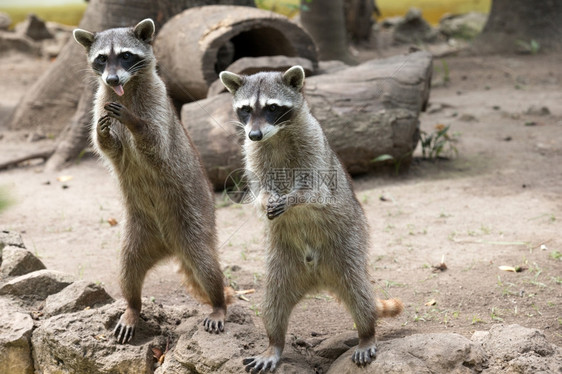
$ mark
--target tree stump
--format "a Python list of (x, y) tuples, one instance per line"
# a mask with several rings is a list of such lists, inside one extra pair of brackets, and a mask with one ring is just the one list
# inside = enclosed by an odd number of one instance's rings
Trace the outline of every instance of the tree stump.
[[(353, 175), (366, 173), (375, 169), (378, 164), (372, 161), (380, 155), (389, 154), (395, 161), (407, 166), (419, 139), (419, 113), (424, 110), (429, 98), (432, 69), (432, 56), (424, 51), (381, 60), (372, 60), (357, 66), (340, 70), (332, 74), (317, 75), (306, 79), (304, 92), (313, 114), (320, 122), (332, 147), (336, 151), (349, 172)], [(181, 112), (182, 121), (198, 148), (210, 179), (216, 189), (225, 188), (225, 180), (229, 173), (243, 166), (241, 142), (245, 134), (234, 123), (237, 119), (232, 107), (231, 94), (224, 93), (213, 97), (184, 105)]]
[(185, 103), (206, 97), (209, 86), (218, 79), (218, 74), (234, 61), (244, 57), (272, 56), (281, 55), (293, 57), (303, 57), (311, 60), (316, 68), (317, 64), (316, 48), (311, 38), (305, 31), (285, 17), (271, 12), (254, 8), (216, 5), (189, 9), (175, 16), (164, 25), (155, 40), (154, 49), (159, 63), (161, 75), (166, 83), (170, 94), (176, 102)]

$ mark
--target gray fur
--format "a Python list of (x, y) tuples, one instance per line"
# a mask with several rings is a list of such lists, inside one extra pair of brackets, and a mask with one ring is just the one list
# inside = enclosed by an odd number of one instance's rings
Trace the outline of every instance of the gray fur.
[[(128, 305), (115, 330), (118, 342), (124, 343), (132, 338), (141, 307), (141, 289), (147, 271), (159, 261), (172, 256), (176, 257), (195, 295), (213, 306), (213, 312), (205, 321), (206, 329), (217, 333), (223, 329), (226, 310), (224, 291), (224, 280), (218, 261), (214, 206), (214, 197), (199, 158), (198, 153), (177, 117), (166, 93), (166, 87), (156, 72), (156, 61), (148, 41), (152, 22), (145, 21), (135, 28), (118, 28), (95, 33), (91, 44), (85, 46), (90, 57), (111, 47), (115, 49), (123, 48), (139, 50), (147, 62), (140, 70), (133, 71), (124, 85), (124, 94), (120, 97), (100, 79), (94, 103), (94, 115), (91, 131), (91, 138), (95, 149), (106, 162), (119, 183), (125, 208), (125, 215), (121, 257), (121, 288)], [(77, 41), (84, 41), (84, 32), (76, 31)]]
[[(358, 365), (370, 362), (375, 357), (375, 320), (377, 313), (395, 316), (401, 309), (401, 303), (392, 301), (376, 301), (368, 272), (368, 224), (362, 209), (354, 194), (350, 180), (340, 161), (332, 150), (318, 122), (312, 115), (302, 93), (305, 72), (299, 67), (294, 67), (283, 73), (260, 73), (250, 76), (236, 78), (232, 73), (221, 74), (221, 79), (234, 95), (233, 105), (235, 110), (249, 102), (254, 115), (245, 124), (245, 128), (277, 128), (271, 136), (259, 141), (253, 141), (246, 137), (244, 145), (246, 168), (250, 176), (256, 176), (261, 184), (256, 204), (261, 215), (270, 219), (266, 227), (266, 247), (267, 261), (266, 294), (263, 306), (263, 320), (271, 345), (263, 354), (243, 360), (247, 370), (262, 367), (264, 371), (275, 368), (283, 350), (289, 317), (293, 308), (306, 294), (320, 290), (330, 290), (347, 306), (356, 324), (360, 341), (354, 360)], [(290, 118), (281, 125), (268, 123), (258, 116), (261, 110), (259, 102), (282, 101), (292, 107)], [(285, 180), (282, 172), (304, 171), (315, 177), (321, 176), (332, 177), (336, 184), (322, 183), (316, 178), (314, 188), (299, 178)], [(396, 308), (386, 314), (384, 308)], [(233, 82), (242, 82), (238, 88)]]

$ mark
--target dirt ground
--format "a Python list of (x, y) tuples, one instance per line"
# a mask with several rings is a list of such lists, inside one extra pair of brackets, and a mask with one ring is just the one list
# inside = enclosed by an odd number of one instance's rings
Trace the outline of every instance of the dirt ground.
[[(429, 111), (421, 115), (421, 129), (433, 133), (436, 124), (451, 125), (449, 133), (456, 135), (458, 156), (451, 160), (423, 161), (419, 147), (410, 170), (399, 174), (365, 176), (354, 180), (357, 195), (365, 210), (371, 227), (370, 265), (374, 289), (379, 297), (400, 297), (405, 305), (405, 311), (399, 318), (380, 321), (377, 336), (381, 340), (418, 333), (456, 332), (468, 337), (476, 330), (487, 330), (495, 323), (515, 323), (543, 330), (551, 342), (562, 345), (562, 232), (562, 73), (559, 55), (535, 56), (450, 57), (436, 60)], [(27, 247), (41, 258), (48, 268), (73, 274), (78, 278), (102, 283), (115, 298), (122, 297), (117, 282), (121, 225), (109, 225), (108, 219), (120, 220), (122, 208), (116, 183), (98, 160), (86, 154), (80, 161), (58, 173), (47, 173), (36, 163), (0, 172), (0, 185), (8, 190), (15, 204), (0, 215), (0, 228), (21, 232)], [(227, 197), (217, 192), (216, 199), (221, 262), (228, 278), (237, 289), (256, 289), (255, 293), (237, 302), (255, 311), (256, 321), (263, 332), (263, 347), (268, 343), (258, 315), (264, 291), (264, 270), (263, 225), (250, 205), (227, 204)], [(30, 142), (27, 133), (10, 131), (1, 125), (21, 95), (48, 66), (49, 61), (14, 55), (0, 60), (0, 162), (53, 145), (51, 138)], [(330, 336), (354, 329), (351, 318), (342, 305), (327, 294), (309, 295), (296, 308), (290, 322), (288, 341), (313, 335)], [(148, 275), (142, 295), (164, 305), (177, 303), (191, 309), (198, 304), (184, 292), (173, 262), (159, 266)], [(531, 105), (549, 108), (549, 115), (524, 114)], [(502, 271), (498, 266), (520, 266), (524, 271), (517, 273)], [(434, 272), (433, 265), (438, 265), (443, 258), (448, 270)], [(64, 182), (59, 177), (72, 177)]]

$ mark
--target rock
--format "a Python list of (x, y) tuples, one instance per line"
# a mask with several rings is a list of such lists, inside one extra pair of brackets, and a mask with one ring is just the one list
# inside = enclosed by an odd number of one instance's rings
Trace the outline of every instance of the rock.
[(30, 342), (33, 326), (33, 321), (30, 315), (17, 311), (17, 308), (4, 299), (0, 299), (0, 374), (34, 374), (33, 362), (31, 354), (31, 346)]
[(437, 30), (433, 29), (429, 23), (423, 19), (421, 10), (416, 8), (410, 8), (404, 18), (398, 22), (396, 24), (393, 31), (393, 41), (397, 44), (409, 44), (411, 43), (416, 44), (424, 42), (433, 42), (437, 40), (438, 36)]
[(124, 308), (124, 303), (114, 303), (98, 308), (74, 313), (58, 315), (42, 321), (42, 325), (33, 332), (32, 341), (34, 363), (36, 372), (45, 373), (88, 373), (105, 374), (116, 373), (125, 374), (152, 373), (154, 358), (150, 347), (158, 347), (165, 348), (165, 339), (158, 337), (163, 331), (154, 320), (159, 319), (161, 324), (166, 324), (167, 318), (161, 308), (153, 304), (143, 304), (143, 310), (135, 335), (130, 344), (117, 344), (112, 335), (112, 330)]
[(0, 286), (0, 295), (8, 295), (17, 296), (24, 299), (32, 301), (40, 301), (44, 300), (50, 295), (57, 293), (73, 282), (74, 279), (71, 275), (56, 271), (48, 270), (40, 270), (15, 278), (5, 283)]
[(525, 114), (529, 115), (542, 116), (547, 116), (551, 114), (551, 113), (548, 107), (544, 106), (540, 107), (539, 106), (531, 105), (525, 112)]
[(39, 270), (46, 269), (45, 265), (32, 253), (26, 249), (14, 246), (6, 246), (2, 252), (2, 261), (0, 267), (0, 273), (4, 276), (18, 276), (27, 274)]
[(526, 328), (519, 325), (495, 325), (487, 332), (476, 331), (472, 337), (472, 341), (480, 345), (489, 356), (488, 362), (489, 368), (483, 373), (497, 373), (501, 372), (525, 374), (548, 373), (559, 373), (562, 366), (562, 349), (553, 344), (549, 343), (543, 333), (536, 329)]
[[(177, 330), (181, 335), (176, 345), (167, 355), (163, 365), (155, 371), (155, 374), (183, 374), (188, 373), (209, 374), (244, 373), (242, 362), (243, 358), (257, 354), (266, 348), (266, 338), (258, 331), (247, 308), (238, 305), (234, 305), (229, 308), (226, 322), (225, 333), (211, 336), (204, 330), (200, 319), (189, 319), (180, 325)], [(278, 374), (315, 374), (313, 368), (308, 365), (304, 359), (289, 348), (284, 354), (281, 364), (274, 373)]]
[(487, 21), (488, 16), (486, 14), (478, 12), (470, 12), (465, 14), (446, 14), (439, 20), (439, 31), (448, 38), (455, 38), (469, 40), (474, 39), (482, 30)]
[(25, 248), (23, 241), (20, 234), (12, 231), (5, 230), (1, 230), (0, 233), (0, 267), (3, 261), (3, 248), (7, 246), (13, 246), (23, 248)]
[(329, 338), (320, 343), (314, 350), (316, 354), (322, 357), (334, 360), (350, 349), (358, 344), (358, 337), (356, 332), (347, 332), (349, 333), (340, 334)]
[(335, 361), (326, 374), (386, 374), (390, 373), (395, 374), (471, 374), (482, 370), (486, 360), (483, 350), (476, 344), (458, 334), (443, 333), (441, 334), (418, 334), (399, 339), (379, 342), (377, 346), (377, 356), (375, 361), (364, 367), (359, 367), (351, 361), (351, 356), (356, 348), (352, 348)]
[(26, 20), (16, 25), (15, 29), (16, 33), (26, 36), (36, 41), (40, 41), (46, 39), (50, 39), (54, 37), (49, 31), (46, 26), (45, 22), (33, 14), (29, 14)]
[(9, 28), (12, 22), (12, 20), (10, 16), (6, 13), (2, 12), (0, 12), (0, 30), (5, 31), (7, 31)]
[(64, 313), (69, 313), (83, 310), (86, 308), (93, 308), (113, 302), (114, 300), (100, 285), (86, 281), (76, 281), (59, 292), (47, 297), (43, 311), (46, 316), (52, 316)]
[(22, 248), (25, 248), (22, 238), (20, 234), (13, 231), (3, 230), (1, 231), (0, 232), (0, 249), (1, 249), (6, 246), (14, 246)]
[(478, 120), (474, 115), (470, 114), (464, 113), (459, 118), (460, 121), (467, 122), (478, 122)]
[(39, 45), (31, 39), (23, 35), (18, 34), (12, 32), (0, 31), (0, 56), (3, 56), (13, 52), (19, 52), (37, 56), (41, 54)]
[[(314, 65), (310, 60), (303, 57), (291, 57), (279, 55), (279, 56), (244, 57), (235, 61), (224, 69), (225, 70), (239, 74), (250, 75), (258, 72), (267, 71), (278, 71), (283, 72), (295, 65), (301, 65), (304, 69), (307, 77), (314, 73)], [(226, 91), (226, 89), (219, 79), (218, 79), (211, 84), (207, 93), (207, 97), (213, 96)]]

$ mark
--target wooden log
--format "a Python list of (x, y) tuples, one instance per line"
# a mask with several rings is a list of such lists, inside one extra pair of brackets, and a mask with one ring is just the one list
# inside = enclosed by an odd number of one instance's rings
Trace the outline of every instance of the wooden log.
[[(432, 68), (432, 56), (425, 52), (415, 52), (410, 54), (379, 60), (372, 60), (357, 66), (340, 70), (332, 74), (317, 75), (306, 79), (304, 92), (313, 114), (320, 122), (332, 147), (338, 154), (349, 172), (353, 175), (366, 173), (378, 167), (372, 160), (386, 153), (404, 165), (408, 164), (419, 139), (419, 113), (425, 109), (429, 97)], [(209, 177), (216, 189), (224, 188), (226, 178), (230, 172), (243, 167), (241, 146), (244, 134), (234, 123), (237, 119), (232, 108), (231, 94), (224, 93), (213, 97), (184, 105), (181, 112), (182, 121), (200, 152)]]
[(161, 75), (166, 83), (170, 94), (176, 102), (183, 103), (205, 98), (210, 84), (218, 79), (218, 74), (233, 62), (243, 57), (273, 56), (278, 55), (307, 58), (317, 67), (316, 48), (311, 38), (304, 30), (284, 16), (260, 9), (234, 6), (208, 6), (189, 9), (175, 16), (166, 23), (160, 31), (154, 42), (154, 50), (159, 62)]

